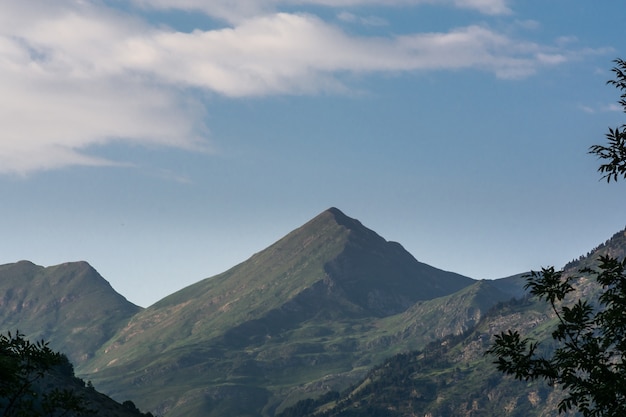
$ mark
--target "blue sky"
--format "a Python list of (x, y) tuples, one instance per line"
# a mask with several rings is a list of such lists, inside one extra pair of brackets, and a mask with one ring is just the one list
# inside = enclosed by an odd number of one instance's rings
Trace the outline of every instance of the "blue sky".
[(126, 298), (145, 307), (177, 289), (232, 267), (333, 205), (390, 240), (399, 242), (420, 261), (478, 279), (494, 279), (550, 264), (558, 267), (598, 245), (625, 226), (626, 185), (602, 182), (587, 147), (602, 142), (608, 127), (624, 124), (616, 89), (606, 85), (614, 58), (625, 57), (623, 27), (626, 6), (619, 2), (478, 0), (91, 0), (7, 1), (0, 4), (0, 218), (4, 238), (0, 244), (0, 264), (26, 259), (45, 266), (86, 259)]

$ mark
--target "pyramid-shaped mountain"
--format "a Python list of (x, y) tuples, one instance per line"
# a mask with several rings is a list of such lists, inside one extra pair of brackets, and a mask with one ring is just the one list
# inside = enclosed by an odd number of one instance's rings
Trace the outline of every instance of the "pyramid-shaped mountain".
[[(389, 242), (335, 208), (331, 208), (244, 262), (221, 274), (201, 281), (167, 297), (133, 317), (129, 324), (105, 345), (96, 359), (79, 370), (110, 395), (122, 394), (136, 398), (144, 397), (146, 390), (176, 382), (178, 392), (166, 394), (152, 392), (152, 402), (140, 404), (144, 408), (163, 413), (176, 404), (209, 404), (208, 398), (229, 396), (223, 392), (225, 384), (239, 396), (250, 396), (248, 410), (265, 406), (284, 389), (294, 386), (294, 375), (310, 382), (332, 374), (352, 372), (362, 345), (357, 336), (348, 336), (357, 328), (370, 328), (374, 320), (401, 313), (418, 301), (448, 295), (472, 284), (474, 280), (420, 263), (397, 243)], [(178, 412), (192, 412), (178, 406)], [(238, 383), (246, 379), (245, 387)]]
[(335, 208), (327, 210), (267, 248), (226, 272), (199, 282), (169, 296), (137, 315), (108, 348), (118, 361), (126, 357), (125, 350), (133, 350), (136, 343), (143, 344), (145, 337), (163, 344), (166, 350), (169, 346), (166, 340), (175, 339), (179, 343), (182, 338), (201, 339), (218, 337), (227, 338), (229, 343), (254, 343), (255, 338), (279, 333), (314, 317), (334, 319), (344, 317), (356, 318), (385, 316), (402, 312), (419, 300), (426, 300), (450, 294), (472, 284), (475, 280), (453, 273), (443, 271), (419, 262), (398, 243), (387, 241), (374, 232)]

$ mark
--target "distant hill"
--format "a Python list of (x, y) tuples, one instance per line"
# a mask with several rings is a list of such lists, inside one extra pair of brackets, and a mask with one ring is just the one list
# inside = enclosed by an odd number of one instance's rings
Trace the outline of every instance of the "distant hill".
[(0, 266), (0, 331), (14, 331), (18, 329), (32, 339), (46, 339), (55, 349), (66, 353), (73, 363), (80, 364), (93, 357), (97, 349), (142, 309), (129, 302), (114, 290), (104, 278), (86, 262), (67, 263), (45, 268), (26, 261)]
[[(132, 400), (141, 409), (165, 417), (220, 417), (292, 415), (359, 415), (369, 407), (380, 415), (485, 416), (536, 415), (535, 410), (547, 411), (554, 400), (550, 390), (534, 386), (522, 387), (502, 377), (482, 354), (492, 334), (509, 327), (529, 329), (545, 336), (551, 324), (550, 312), (525, 297), (523, 274), (492, 281), (478, 281), (419, 262), (396, 242), (390, 242), (333, 207), (245, 261), (223, 273), (200, 281), (169, 296), (143, 310), (117, 294), (90, 265), (80, 262), (44, 268), (26, 261), (0, 266), (0, 332), (18, 328), (30, 337), (46, 338), (54, 349), (66, 352), (76, 365), (78, 375), (118, 401)], [(590, 266), (601, 250), (626, 254), (626, 236), (622, 231), (576, 263)]]
[(623, 259), (626, 255), (626, 229), (618, 232), (604, 242), (600, 244), (590, 251), (585, 255), (582, 255), (578, 258), (573, 260), (564, 266), (565, 271), (566, 270), (574, 271), (581, 268), (593, 266), (594, 262), (598, 260), (600, 256), (609, 256)]

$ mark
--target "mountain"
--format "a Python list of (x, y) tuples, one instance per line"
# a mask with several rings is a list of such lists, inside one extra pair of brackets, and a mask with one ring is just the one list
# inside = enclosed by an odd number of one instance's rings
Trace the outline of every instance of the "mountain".
[[(406, 349), (423, 347), (427, 344), (441, 339), (450, 335), (458, 335), (471, 330), (496, 303), (508, 301), (513, 298), (513, 294), (500, 290), (498, 285), (493, 281), (481, 280), (450, 295), (419, 302), (400, 314), (389, 317), (380, 321), (380, 327), (386, 332), (381, 341), (399, 345)], [(373, 348), (380, 339), (372, 342)]]
[[(388, 358), (381, 364), (372, 368), (364, 377), (341, 391), (329, 391), (319, 397), (302, 400), (278, 413), (276, 417), (389, 417), (422, 416), (437, 417), (476, 416), (542, 417), (559, 415), (557, 409), (562, 393), (542, 381), (519, 381), (501, 374), (492, 363), (493, 358), (485, 355), (494, 335), (512, 328), (537, 340), (547, 341), (555, 323), (555, 317), (544, 302), (525, 298), (500, 303), (480, 318), (476, 325), (459, 334), (450, 334), (417, 350), (403, 352)], [(564, 416), (572, 416), (576, 413), (565, 413)]]
[[(66, 352), (77, 365), (77, 374), (119, 402), (131, 399), (142, 409), (164, 417), (265, 416), (353, 415), (417, 415), (442, 416), (551, 415), (550, 408), (558, 399), (551, 389), (537, 385), (525, 385), (501, 376), (483, 354), (493, 334), (512, 327), (531, 332), (539, 339), (548, 336), (554, 319), (544, 305), (527, 299), (522, 274), (493, 281), (478, 281), (420, 263), (397, 243), (390, 242), (333, 207), (245, 261), (223, 273), (201, 281), (168, 296), (146, 309), (134, 306), (117, 293), (86, 263), (73, 263), (44, 268), (25, 261), (0, 267), (0, 331), (19, 329), (30, 337), (47, 338), (54, 349)], [(626, 234), (621, 232), (569, 266), (570, 274), (579, 266), (592, 266), (600, 253), (626, 254)], [(594, 292), (588, 280), (582, 280), (580, 295)]]
[(169, 296), (134, 316), (129, 323), (104, 345), (95, 358), (78, 369), (113, 398), (123, 395), (137, 399), (140, 408), (171, 416), (186, 415), (267, 415), (309, 393), (323, 391), (327, 385), (343, 386), (364, 373), (371, 364), (402, 346), (378, 343), (379, 349), (371, 349), (372, 341), (385, 336), (385, 319), (405, 312), (417, 302), (449, 295), (475, 283), (473, 279), (440, 270), (419, 262), (397, 243), (387, 241), (374, 232), (335, 208), (331, 208), (246, 261), (219, 275), (201, 281)]
[(5, 331), (14, 331), (18, 329), (32, 339), (45, 339), (59, 351), (66, 352), (73, 363), (80, 364), (92, 358), (98, 348), (109, 339), (133, 316), (142, 309), (129, 302), (114, 290), (104, 278), (86, 262), (74, 262), (45, 268), (26, 261), (0, 266), (0, 330)]
[(519, 326), (521, 331), (543, 338), (552, 321), (542, 303), (537, 303), (526, 300), (504, 303), (481, 319), (477, 326), (466, 332), (455, 336), (451, 335), (432, 343), (422, 349), (399, 354), (389, 358), (380, 365), (373, 368), (360, 380), (341, 392), (328, 392), (319, 398), (303, 400), (282, 411), (276, 417), (368, 417), (372, 416), (391, 417), (418, 416), (445, 417), (468, 416), (494, 416), (526, 417), (555, 416), (560, 393), (542, 382), (520, 382), (499, 373), (491, 362), (492, 358), (483, 356), (494, 333), (506, 330), (512, 325)]
[[(490, 347), (493, 335), (512, 329), (541, 343), (541, 348), (553, 349), (551, 334), (558, 321), (546, 302), (528, 296), (499, 303), (482, 316), (475, 326), (462, 333), (448, 335), (418, 350), (402, 353), (386, 359), (382, 364), (371, 369), (364, 377), (341, 392), (330, 391), (319, 397), (306, 399), (284, 409), (276, 417), (311, 417), (368, 416), (397, 417), (415, 415), (437, 417), (470, 416), (490, 416), (533, 417), (561, 415), (557, 411), (563, 393), (542, 381), (518, 381), (511, 377), (502, 375), (492, 363), (493, 357), (485, 356), (485, 351)], [(593, 278), (578, 271), (583, 267), (594, 267), (600, 256), (608, 255), (623, 259), (626, 255), (626, 230), (617, 233), (604, 243), (563, 267), (565, 274), (579, 276), (573, 296), (593, 300), (600, 290)], [(493, 287), (517, 292), (525, 281), (518, 275), (491, 282)], [(569, 416), (580, 415), (572, 411), (562, 415)], [(445, 298), (455, 298), (466, 290)], [(425, 314), (420, 314), (424, 320), (430, 322)]]
[(297, 326), (301, 322), (318, 317), (324, 320), (344, 316), (356, 319), (386, 316), (404, 311), (415, 302), (450, 294), (473, 283), (472, 279), (437, 269), (417, 261), (397, 243), (389, 242), (333, 207), (261, 252), (223, 274), (201, 281), (169, 296), (137, 315), (109, 346), (108, 351), (120, 361), (125, 360), (127, 351), (131, 351), (146, 338), (164, 348), (169, 347), (168, 340), (192, 342), (220, 336), (226, 343), (243, 345), (249, 344)]

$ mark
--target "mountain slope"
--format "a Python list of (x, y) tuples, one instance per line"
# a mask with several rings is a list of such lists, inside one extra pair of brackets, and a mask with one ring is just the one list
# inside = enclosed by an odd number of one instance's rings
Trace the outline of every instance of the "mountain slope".
[(114, 396), (123, 392), (128, 396), (147, 399), (140, 407), (171, 415), (218, 415), (225, 412), (228, 398), (249, 397), (246, 410), (239, 410), (243, 405), (234, 399), (227, 408), (232, 416), (259, 412), (264, 406), (268, 415), (287, 398), (292, 398), (302, 384), (308, 383), (309, 388), (330, 377), (336, 384), (344, 384), (366, 370), (369, 352), (361, 350), (371, 338), (367, 330), (378, 331), (374, 322), (404, 311), (418, 301), (448, 295), (475, 283), (472, 279), (436, 269), (417, 261), (397, 243), (388, 242), (358, 222), (331, 208), (269, 247), (224, 273), (197, 283), (169, 296), (138, 314), (102, 348), (97, 357), (79, 369), (99, 386)]
[(86, 262), (67, 263), (45, 268), (26, 261), (0, 266), (0, 331), (4, 332), (18, 329), (30, 339), (46, 339), (56, 349), (67, 353), (72, 362), (79, 364), (93, 357), (96, 350), (141, 309), (128, 301), (120, 295)]
[(472, 329), (495, 304), (507, 301), (513, 298), (512, 294), (500, 290), (493, 281), (481, 280), (450, 295), (416, 303), (403, 313), (385, 318), (380, 321), (379, 326), (382, 330), (377, 338), (373, 340), (368, 346), (372, 348), (384, 343), (399, 346), (404, 350), (423, 348), (427, 344), (451, 335), (459, 335)]
[[(373, 416), (398, 417), (410, 415), (424, 415), (433, 417), (472, 416), (498, 416), (505, 415), (513, 417), (554, 416), (560, 415), (557, 410), (562, 393), (542, 381), (529, 382), (516, 380), (510, 376), (503, 376), (492, 362), (495, 358), (483, 356), (494, 335), (511, 329), (540, 342), (540, 348), (554, 349), (551, 334), (558, 321), (546, 301), (525, 297), (498, 304), (471, 329), (462, 334), (447, 337), (424, 348), (392, 357), (370, 371), (365, 377), (342, 392), (327, 392), (324, 396), (303, 400), (284, 410), (277, 417), (306, 417)], [(593, 278), (579, 273), (579, 267), (593, 267), (600, 256), (607, 254), (622, 259), (626, 256), (626, 231), (621, 231), (588, 253), (565, 266), (564, 273), (580, 276), (575, 285), (574, 298), (582, 297), (593, 303), (599, 292), (599, 287)], [(523, 281), (519, 275), (489, 283), (494, 287), (518, 293)], [(474, 286), (446, 298), (455, 299), (461, 293), (473, 290)], [(404, 313), (419, 309), (419, 304)], [(578, 415), (572, 411), (562, 415)], [(428, 322), (426, 314), (420, 315)]]
[(330, 392), (320, 398), (304, 400), (284, 410), (278, 417), (353, 417), (368, 416), (401, 417), (414, 415), (435, 417), (476, 416), (499, 416), (524, 417), (555, 416), (559, 395), (543, 382), (523, 383), (501, 375), (491, 363), (491, 358), (483, 356), (493, 333), (506, 329), (511, 324), (523, 320), (522, 332), (537, 330), (537, 335), (544, 334), (551, 321), (540, 306), (524, 301), (505, 305), (482, 320), (476, 328), (461, 335), (447, 337), (431, 344), (420, 350), (399, 354), (388, 359), (382, 364), (369, 371), (365, 377), (342, 392)]
[(449, 294), (473, 283), (472, 279), (439, 270), (417, 261), (397, 243), (388, 242), (335, 208), (326, 211), (266, 249), (226, 272), (211, 278), (203, 280), (167, 297), (138, 314), (105, 348), (107, 353), (94, 363), (101, 366), (114, 357), (118, 363), (125, 360), (128, 354), (147, 340), (165, 350), (209, 339), (221, 337), (233, 343), (239, 338), (241, 343), (255, 343), (256, 339), (289, 329), (303, 321), (320, 315), (328, 318), (345, 316), (353, 318), (378, 317), (403, 311), (415, 302)]

